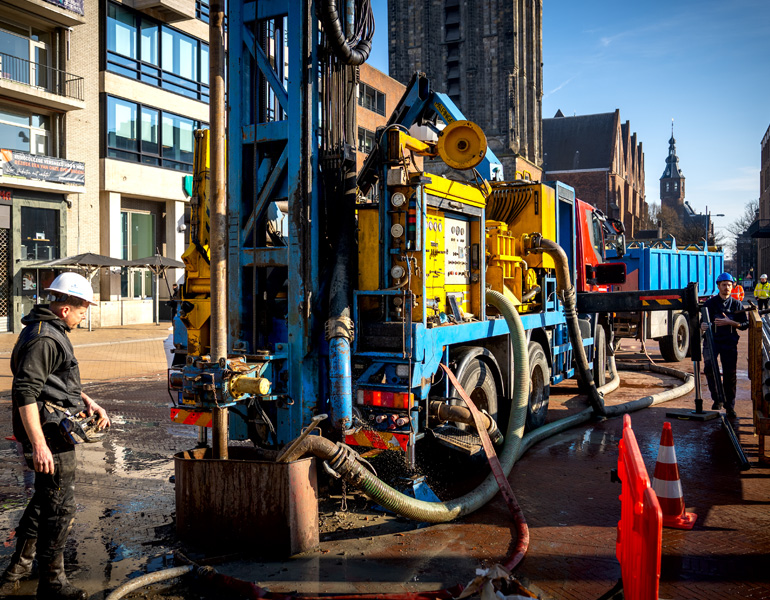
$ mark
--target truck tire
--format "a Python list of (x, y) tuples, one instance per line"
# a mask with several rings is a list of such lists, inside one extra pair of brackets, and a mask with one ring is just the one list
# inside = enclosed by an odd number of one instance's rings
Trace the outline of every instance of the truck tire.
[(550, 393), (550, 371), (545, 353), (542, 347), (538, 342), (533, 341), (529, 343), (528, 349), (530, 372), (530, 392), (525, 425), (525, 431), (530, 431), (545, 425), (548, 408)]
[(659, 339), (659, 347), (664, 360), (668, 362), (680, 362), (686, 358), (689, 347), (689, 324), (687, 319), (684, 314), (678, 314), (674, 320), (674, 324), (672, 330), (672, 334)]
[[(489, 364), (478, 357), (474, 357), (467, 362), (462, 372), (456, 374), (457, 380), (479, 410), (485, 410), (497, 422), (498, 410), (498, 393), (494, 375)], [(450, 391), (452, 397), (451, 404), (466, 405), (460, 398), (456, 390), (453, 387)], [(453, 424), (463, 430), (468, 429), (467, 425), (459, 423)]]
[(593, 371), (593, 376), (596, 387), (600, 387), (606, 384), (607, 351), (606, 342), (606, 335), (604, 329), (601, 325), (597, 325), (594, 335), (594, 348)]

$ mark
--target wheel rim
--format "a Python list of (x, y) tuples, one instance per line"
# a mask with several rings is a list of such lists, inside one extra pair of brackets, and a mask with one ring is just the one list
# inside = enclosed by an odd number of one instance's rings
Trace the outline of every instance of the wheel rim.
[(677, 347), (681, 350), (686, 350), (686, 342), (687, 332), (684, 327), (679, 327), (677, 331), (676, 341)]
[(531, 411), (534, 413), (538, 412), (542, 407), (544, 403), (544, 375), (541, 367), (538, 365), (533, 368), (530, 378), (530, 403)]
[(470, 397), (476, 407), (480, 410), (488, 410), (489, 406), (488, 399), (487, 395), (483, 388), (477, 387), (470, 393)]

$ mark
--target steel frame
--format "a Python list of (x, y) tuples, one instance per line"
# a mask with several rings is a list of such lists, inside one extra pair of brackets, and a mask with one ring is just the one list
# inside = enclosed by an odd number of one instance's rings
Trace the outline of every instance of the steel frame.
[[(266, 349), (273, 362), (273, 379), (288, 374), (286, 396), (278, 402), (276, 430), (279, 444), (291, 440), (311, 418), (318, 399), (322, 395), (319, 367), (318, 323), (312, 309), (319, 296), (319, 261), (307, 257), (319, 257), (319, 227), (318, 144), (312, 133), (319, 130), (317, 60), (318, 27), (312, 0), (229, 0), (228, 109), (228, 137), (229, 255), (228, 286), (229, 324), (228, 347), (231, 351), (252, 355)], [(288, 310), (285, 339), (267, 341), (257, 334), (256, 312), (267, 270), (274, 267), (286, 267), (288, 271)], [(288, 201), (288, 247), (268, 246), (260, 232), (268, 205), (278, 201)], [(252, 165), (244, 164), (244, 149), (252, 145), (255, 158)], [(255, 181), (254, 188), (243, 184), (251, 178)], [(272, 31), (269, 41), (264, 31)], [(253, 288), (244, 289), (250, 280)]]

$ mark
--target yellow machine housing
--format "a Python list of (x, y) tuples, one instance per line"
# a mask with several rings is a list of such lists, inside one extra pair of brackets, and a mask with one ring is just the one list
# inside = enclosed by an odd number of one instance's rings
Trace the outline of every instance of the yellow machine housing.
[[(538, 274), (554, 268), (553, 258), (544, 254), (524, 254), (523, 247), (527, 236), (537, 232), (549, 239), (556, 238), (556, 201), (554, 189), (546, 185), (521, 181), (474, 185), (412, 170), (411, 154), (436, 156), (437, 151), (432, 145), (413, 138), (401, 130), (394, 129), (388, 132), (388, 156), (390, 167), (386, 175), (390, 198), (399, 191), (406, 199), (400, 206), (386, 206), (390, 219), (390, 231), (384, 231), (380, 221), (380, 206), (360, 204), (358, 214), (359, 290), (410, 290), (412, 294), (412, 321), (421, 321), (424, 309), (429, 319), (442, 313), (457, 315), (456, 307), (466, 317), (482, 314), (481, 269), (486, 269), (486, 285), (504, 294), (525, 312), (536, 309)], [(458, 131), (458, 139), (464, 140), (476, 130), (465, 123)], [(375, 308), (377, 300), (371, 297), (362, 299), (362, 309)], [(409, 185), (417, 177), (421, 186)], [(425, 228), (419, 220), (425, 213)], [(457, 154), (454, 143), (448, 150)], [(384, 262), (387, 272), (380, 273)], [(389, 260), (382, 261), (384, 251)]]
[(185, 282), (182, 289), (183, 306), (193, 307), (186, 311), (180, 310), (180, 317), (187, 329), (188, 343), (188, 355), (202, 356), (210, 352), (210, 321), (211, 311), (210, 294), (211, 288), (210, 271), (210, 175), (209, 130), (196, 130), (195, 134), (193, 188), (190, 236), (190, 244), (183, 254), (182, 259), (185, 265)]

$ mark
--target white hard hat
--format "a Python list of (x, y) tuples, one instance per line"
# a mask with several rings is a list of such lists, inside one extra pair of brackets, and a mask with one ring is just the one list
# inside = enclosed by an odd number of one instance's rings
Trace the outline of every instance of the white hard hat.
[(59, 294), (76, 297), (85, 301), (93, 305), (97, 304), (93, 300), (93, 290), (89, 281), (84, 277), (76, 273), (69, 272), (65, 272), (56, 277), (49, 287), (44, 291), (53, 292)]
[(760, 277), (760, 279), (763, 278), (767, 278), (767, 274), (762, 274)]

